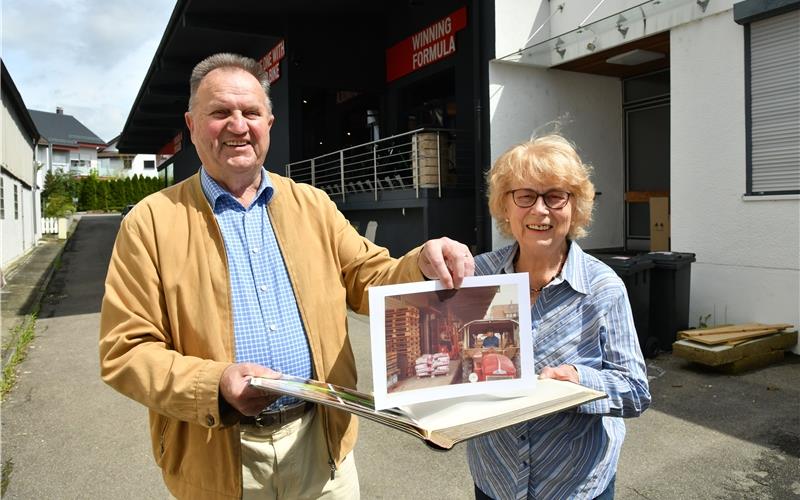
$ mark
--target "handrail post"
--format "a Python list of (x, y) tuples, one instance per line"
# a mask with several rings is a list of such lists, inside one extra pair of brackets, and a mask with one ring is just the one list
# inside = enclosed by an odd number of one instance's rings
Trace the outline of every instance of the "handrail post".
[(441, 198), (442, 192), (441, 174), (442, 172), (441, 163), (440, 140), (440, 132), (436, 131), (437, 158), (437, 167), (438, 173), (437, 177), (438, 189), (438, 197)]
[(311, 165), (311, 185), (317, 188), (316, 184), (315, 175), (315, 159), (310, 159)]
[(416, 161), (414, 163), (412, 171), (414, 182), (416, 198), (419, 198), (419, 180), (420, 158), (420, 146), (419, 137), (417, 133), (412, 135), (412, 146), (415, 150)]
[(287, 178), (291, 178), (291, 164), (286, 164), (286, 169), (285, 167), (286, 172), (285, 173)]
[(373, 184), (374, 198), (376, 202), (378, 199), (377, 192), (378, 188), (377, 163), (377, 145), (375, 142), (373, 145)]
[(340, 173), (341, 185), (342, 197), (342, 201), (345, 201), (345, 187), (344, 164), (344, 151), (340, 149)]

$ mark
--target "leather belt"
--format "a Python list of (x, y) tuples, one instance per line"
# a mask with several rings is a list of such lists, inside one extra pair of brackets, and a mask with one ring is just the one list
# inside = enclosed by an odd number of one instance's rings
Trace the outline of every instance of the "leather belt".
[(260, 428), (286, 424), (300, 418), (314, 406), (311, 402), (301, 402), (292, 405), (284, 406), (274, 410), (264, 410), (255, 416), (243, 416), (240, 420), (240, 425), (252, 425)]

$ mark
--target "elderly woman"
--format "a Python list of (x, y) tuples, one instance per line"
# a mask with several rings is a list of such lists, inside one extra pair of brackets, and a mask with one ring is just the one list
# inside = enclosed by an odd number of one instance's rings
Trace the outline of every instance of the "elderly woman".
[(502, 429), (468, 442), (468, 459), (478, 499), (522, 499), (613, 498), (616, 469), (625, 430), (622, 418), (637, 417), (649, 406), (650, 398), (645, 366), (638, 342), (625, 285), (611, 269), (582, 250), (575, 240), (585, 235), (592, 213), (594, 190), (588, 171), (569, 141), (554, 134), (515, 146), (498, 159), (488, 175), (490, 210), (501, 232), (514, 238), (515, 244), (475, 257), (476, 275), (519, 272), (529, 273), (535, 367), (539, 377), (571, 381), (607, 393), (609, 397), (565, 412)]

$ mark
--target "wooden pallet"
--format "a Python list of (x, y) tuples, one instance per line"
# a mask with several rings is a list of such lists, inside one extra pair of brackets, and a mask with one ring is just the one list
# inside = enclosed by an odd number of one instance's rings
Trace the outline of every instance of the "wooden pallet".
[(725, 373), (737, 373), (751, 369), (758, 368), (782, 360), (785, 351), (796, 345), (798, 336), (797, 332), (780, 331), (772, 334), (747, 340), (737, 345), (728, 345), (724, 344), (714, 345), (704, 344), (691, 339), (683, 339), (676, 341), (673, 345), (673, 355), (710, 367)]
[(687, 339), (707, 345), (737, 345), (752, 339), (770, 335), (780, 332), (792, 327), (793, 325), (784, 323), (778, 324), (746, 323), (748, 324), (742, 324), (711, 328), (678, 331), (678, 339)]

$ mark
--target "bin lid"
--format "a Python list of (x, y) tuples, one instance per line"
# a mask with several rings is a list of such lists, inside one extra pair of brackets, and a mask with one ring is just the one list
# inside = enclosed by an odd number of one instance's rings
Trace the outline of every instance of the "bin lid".
[(651, 252), (644, 255), (651, 260), (657, 265), (680, 265), (689, 264), (696, 261), (695, 254), (687, 252)]
[(655, 264), (650, 259), (637, 255), (624, 255), (602, 254), (594, 254), (594, 256), (610, 267), (619, 275), (627, 275), (652, 268)]

